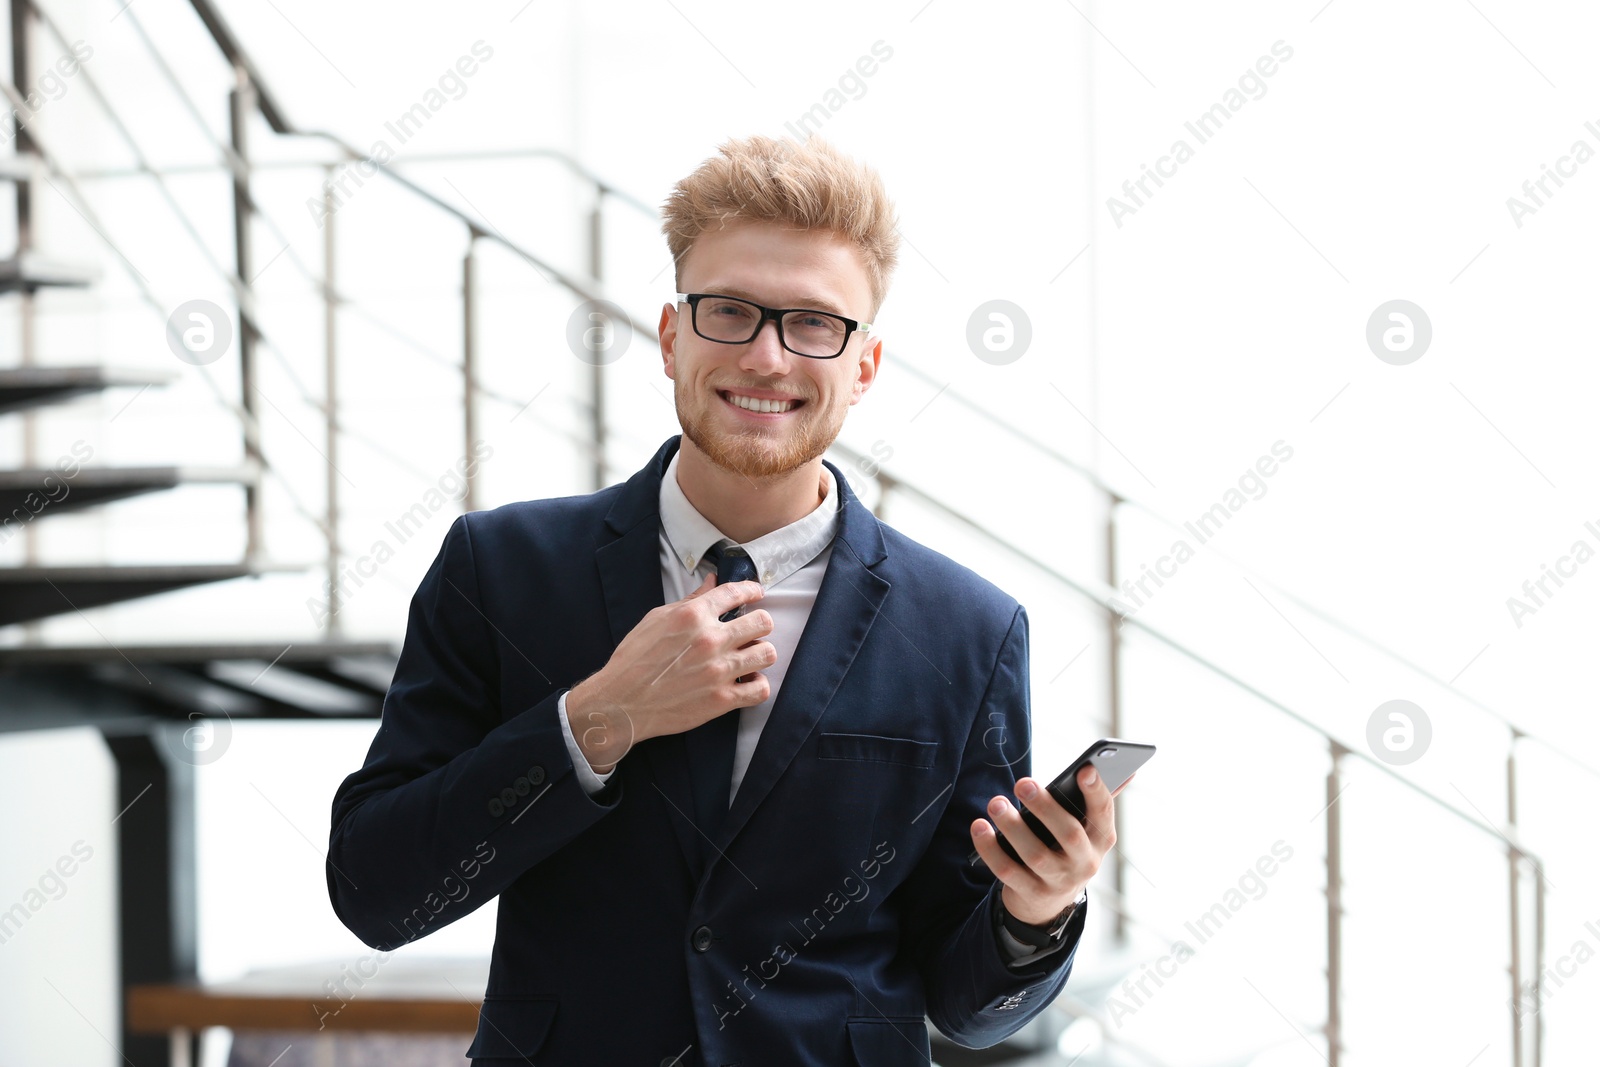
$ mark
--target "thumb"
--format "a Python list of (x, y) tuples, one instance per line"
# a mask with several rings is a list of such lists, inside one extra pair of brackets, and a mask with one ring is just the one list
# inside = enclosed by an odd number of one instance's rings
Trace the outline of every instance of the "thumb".
[(700, 585), (686, 596), (685, 599), (693, 599), (703, 594), (716, 586), (716, 574), (712, 573), (705, 576)]

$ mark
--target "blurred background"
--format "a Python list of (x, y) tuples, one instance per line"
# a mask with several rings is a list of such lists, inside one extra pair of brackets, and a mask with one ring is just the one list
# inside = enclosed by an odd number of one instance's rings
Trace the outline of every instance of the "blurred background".
[[(1587, 53), (1600, 13), (1576, 2), (988, 3), (937, 0), (780, 8), (691, 0), (497, 0), (459, 7), (227, 0), (9, 0), (0, 188), (0, 1064), (344, 1063), (387, 1030), (386, 1062), (462, 1062), (493, 936), (494, 905), (380, 960), (329, 908), (323, 861), (333, 790), (365, 757), (418, 582), (456, 514), (624, 481), (678, 428), (654, 330), (674, 283), (657, 211), (672, 185), (732, 136), (820, 134), (879, 170), (899, 210), (903, 258), (874, 332), (887, 340), (879, 378), (827, 455), (884, 521), (973, 568), (1022, 601), (1030, 613), (1034, 773), (1050, 776), (1098, 736), (1153, 742), (1160, 752), (1118, 802), (1119, 844), (1094, 884), (1088, 928), (1064, 994), (1012, 1041), (978, 1054), (933, 1038), (939, 1064), (1219, 1065), (1574, 1064), (1600, 1041), (1600, 868), (1581, 818), (1600, 803), (1600, 720), (1594, 713), (1600, 590), (1593, 237), (1600, 212), (1600, 79)], [(418, 1004), (381, 1013), (409, 982)]]

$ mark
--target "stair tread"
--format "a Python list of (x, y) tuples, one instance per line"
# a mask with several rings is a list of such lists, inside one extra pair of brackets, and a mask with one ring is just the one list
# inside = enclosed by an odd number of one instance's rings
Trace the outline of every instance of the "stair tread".
[(324, 639), (312, 641), (298, 640), (208, 643), (192, 642), (175, 644), (121, 645), (114, 648), (103, 645), (64, 646), (20, 646), (0, 649), (0, 668), (27, 665), (63, 665), (91, 663), (114, 659), (120, 660), (195, 663), (222, 660), (262, 660), (286, 665), (311, 662), (319, 663), (342, 658), (398, 658), (398, 648), (391, 642), (347, 639)]
[(100, 279), (102, 272), (97, 264), (62, 260), (32, 251), (0, 260), (0, 291), (14, 291), (25, 288), (60, 287), (85, 287)]
[(0, 627), (92, 608), (107, 607), (203, 585), (249, 577), (258, 578), (273, 573), (303, 573), (306, 567), (277, 564), (228, 563), (224, 564), (32, 565), (0, 569)]
[(22, 181), (38, 176), (42, 173), (42, 164), (38, 156), (32, 153), (18, 153), (14, 152), (0, 157), (0, 180), (11, 181)]
[(178, 378), (177, 371), (123, 368), (98, 365), (73, 366), (16, 366), (0, 369), (0, 414), (60, 403), (95, 391), (113, 388), (164, 385)]
[(257, 471), (250, 465), (230, 467), (201, 467), (175, 464), (169, 465), (114, 467), (82, 467), (70, 476), (53, 467), (0, 469), (0, 489), (31, 487), (47, 476), (67, 477), (74, 487), (109, 486), (152, 483), (171, 484), (194, 482), (233, 482), (254, 480)]
[(15, 366), (0, 368), (0, 387), (84, 386), (91, 387), (129, 386), (165, 384), (176, 379), (179, 374), (174, 370), (159, 370), (152, 368), (117, 367), (97, 364), (51, 365)]
[(13, 567), (0, 567), (0, 582), (17, 582), (47, 579), (55, 581), (90, 580), (96, 581), (119, 580), (141, 581), (198, 578), (208, 575), (261, 575), (273, 573), (301, 573), (304, 566), (285, 564), (225, 563), (221, 564), (143, 564), (29, 565)]

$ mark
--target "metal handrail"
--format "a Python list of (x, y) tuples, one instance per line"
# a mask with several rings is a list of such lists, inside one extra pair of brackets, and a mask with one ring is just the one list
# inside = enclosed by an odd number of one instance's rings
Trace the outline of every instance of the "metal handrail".
[[(471, 238), (493, 241), (573, 293), (589, 301), (604, 300), (599, 283), (594, 278), (584, 278), (558, 268), (501, 234), (492, 224), (452, 204), (424, 186), (382, 162), (372, 159), (331, 131), (300, 128), (291, 122), (255, 66), (210, 0), (188, 0), (225, 57), (252, 86), (255, 103), (272, 130), (278, 134), (321, 139), (341, 151), (345, 162), (365, 162), (416, 196), (465, 225)], [(611, 196), (640, 209), (642, 203), (607, 182), (562, 151), (539, 150), (588, 180), (602, 195)], [(628, 315), (629, 327), (643, 333), (645, 326)], [(236, 167), (244, 165), (235, 154), (229, 163)], [(27, 0), (36, 7), (38, 0)]]
[[(1012, 542), (979, 521), (913, 483), (896, 476), (880, 465), (876, 477), (886, 492), (902, 492), (959, 523), (999, 549), (1021, 561), (1128, 625), (1135, 627), (1240, 690), (1320, 737), (1324, 742), (1340, 744), (1349, 753), (1489, 836), (1512, 843), (1526, 856), (1538, 863), (1535, 854), (1511, 840), (1501, 831), (1455, 807), (1439, 795), (1399, 773), (1382, 761), (1342, 742), (1336, 735), (1281, 701), (1261, 691), (1167, 633), (1136, 616), (1124, 615), (1115, 605), (1115, 591), (1102, 582), (1070, 575)], [(837, 440), (832, 445), (854, 462), (876, 462), (874, 458)]]
[[(1307, 613), (1453, 694), (1527, 740), (1545, 747), (1595, 778), (1600, 779), (1600, 771), (1574, 756), (1554, 743), (1531, 733), (1510, 718), (1361, 631), (1296, 594), (1271, 577), (1231, 557), (1219, 549), (1211, 548), (1216, 558), (1260, 580)], [(1022, 430), (1012, 421), (1003, 418), (943, 383), (912, 360), (902, 360), (895, 363), (896, 369), (920, 380), (1009, 437), (1079, 475), (1088, 485), (1104, 494), (1114, 505), (1132, 507), (1174, 531), (1182, 531), (1181, 524), (1163, 514), (1150, 505), (1108, 483), (1096, 472)]]

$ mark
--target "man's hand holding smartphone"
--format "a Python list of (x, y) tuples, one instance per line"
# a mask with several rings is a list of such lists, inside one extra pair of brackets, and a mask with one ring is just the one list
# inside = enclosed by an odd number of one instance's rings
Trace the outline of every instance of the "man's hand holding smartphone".
[[(1047, 846), (1024, 824), (1022, 815), (1003, 794), (992, 798), (987, 810), (995, 826), (984, 818), (976, 818), (969, 829), (979, 856), (1002, 883), (1002, 904), (1011, 915), (1027, 924), (1042, 926), (1052, 921), (1071, 905), (1098, 871), (1105, 855), (1115, 843), (1113, 799), (1128, 783), (1109, 793), (1092, 765), (1080, 769), (1077, 779), (1086, 801), (1087, 819), (1083, 823), (1066, 810), (1036, 778), (1024, 777), (1017, 782), (1017, 796), (1048, 828), (1062, 848), (1058, 851)], [(1020, 862), (1009, 857), (994, 834), (997, 827), (1020, 857)]]
[[(984, 818), (975, 819), (969, 828), (975, 847), (973, 862), (981, 859), (1002, 883), (1002, 904), (1018, 921), (1045, 927), (1076, 901), (1115, 843), (1114, 799), (1136, 775), (1134, 769), (1154, 753), (1154, 747), (1106, 738), (1092, 746), (1075, 764), (1075, 774), (1062, 775), (1049, 787), (1031, 776), (1018, 779), (1016, 792), (1026, 810), (1019, 810), (1003, 795), (992, 798), (987, 808), (994, 825)], [(1099, 758), (1119, 780), (1114, 792), (1108, 789), (1093, 761)], [(1055, 840), (1049, 843), (1034, 831), (1037, 827)], [(1070, 788), (1075, 779), (1077, 794)]]

